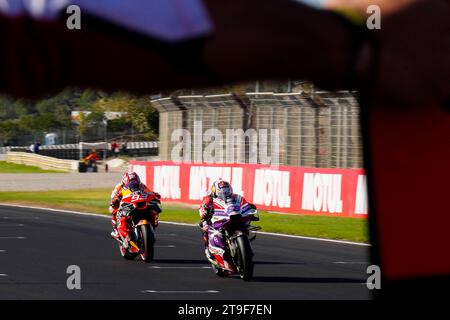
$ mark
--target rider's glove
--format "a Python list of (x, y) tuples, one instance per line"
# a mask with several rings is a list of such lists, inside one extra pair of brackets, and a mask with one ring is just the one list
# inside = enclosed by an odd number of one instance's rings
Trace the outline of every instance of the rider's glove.
[(203, 232), (204, 230), (204, 232), (208, 231), (208, 223), (205, 221), (201, 221), (199, 224), (199, 225)]
[(210, 220), (212, 215), (211, 212), (205, 211), (207, 210), (202, 210), (201, 213), (201, 219), (202, 221), (206, 221)]
[(117, 208), (120, 203), (120, 200), (117, 196), (113, 198), (111, 202), (110, 206), (114, 208)]

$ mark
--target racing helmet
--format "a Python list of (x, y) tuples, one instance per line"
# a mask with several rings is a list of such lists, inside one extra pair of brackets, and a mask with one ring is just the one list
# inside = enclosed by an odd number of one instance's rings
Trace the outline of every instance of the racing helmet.
[(122, 184), (123, 188), (128, 189), (132, 191), (135, 191), (139, 189), (141, 182), (139, 177), (137, 173), (133, 172), (127, 172), (123, 175), (122, 180)]
[(216, 181), (212, 185), (211, 189), (211, 193), (212, 193), (214, 197), (217, 197), (225, 201), (232, 196), (233, 192), (233, 190), (230, 183), (224, 180), (220, 179)]

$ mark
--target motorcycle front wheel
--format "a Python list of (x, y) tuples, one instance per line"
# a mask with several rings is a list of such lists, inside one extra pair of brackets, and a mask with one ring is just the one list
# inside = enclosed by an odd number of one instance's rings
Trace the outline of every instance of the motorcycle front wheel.
[(154, 247), (155, 237), (153, 229), (150, 224), (145, 224), (140, 226), (141, 240), (141, 256), (143, 261), (147, 263), (151, 262), (153, 260), (154, 256)]
[(243, 234), (236, 238), (237, 255), (237, 259), (238, 269), (240, 276), (244, 281), (248, 281), (252, 279), (254, 267), (252, 250), (249, 239), (248, 239), (247, 235)]

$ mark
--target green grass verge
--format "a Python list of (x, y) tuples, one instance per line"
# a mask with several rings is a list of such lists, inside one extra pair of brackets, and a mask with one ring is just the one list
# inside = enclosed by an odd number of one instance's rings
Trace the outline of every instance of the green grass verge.
[[(315, 237), (346, 240), (360, 242), (368, 242), (368, 224), (366, 219), (320, 216), (298, 215), (270, 213), (265, 211), (260, 211), (260, 221), (254, 224), (263, 227), (263, 231)], [(7, 203), (17, 203), (29, 205), (52, 207), (52, 208), (108, 214), (107, 207), (108, 207), (111, 190), (101, 189), (93, 189), (91, 190), (83, 190), (32, 192), (0, 192), (0, 202)], [(195, 223), (199, 221), (198, 211), (191, 206), (176, 204), (163, 203), (163, 211), (159, 219), (166, 221), (170, 221), (190, 223)]]
[(49, 170), (45, 170), (40, 168), (36, 166), (32, 166), (20, 164), (17, 164), (4, 161), (0, 161), (0, 173), (63, 173), (63, 171)]

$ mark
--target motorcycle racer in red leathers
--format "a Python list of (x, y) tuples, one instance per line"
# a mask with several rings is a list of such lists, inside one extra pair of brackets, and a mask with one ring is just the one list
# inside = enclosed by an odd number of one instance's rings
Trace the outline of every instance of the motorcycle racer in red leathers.
[(219, 198), (226, 201), (231, 199), (234, 203), (239, 203), (243, 211), (245, 211), (247, 207), (255, 210), (256, 206), (246, 201), (246, 200), (243, 196), (233, 193), (233, 190), (229, 182), (219, 179), (213, 183), (211, 189), (210, 193), (203, 198), (199, 208), (199, 214), (202, 221), (198, 224), (202, 229), (203, 236), (203, 240), (205, 247), (205, 251), (210, 258), (214, 259), (209, 252), (208, 247), (208, 231), (211, 218), (214, 212), (214, 206), (213, 202), (214, 198)]
[[(126, 172), (123, 176), (121, 182), (115, 186), (112, 192), (111, 197), (111, 202), (109, 207), (109, 211), (112, 215), (112, 220), (111, 220), (113, 228), (111, 235), (113, 238), (118, 239), (121, 237), (126, 244), (130, 241), (129, 236), (128, 221), (129, 217), (121, 217), (117, 220), (117, 214), (120, 203), (123, 196), (123, 191), (127, 190), (134, 191), (139, 190), (156, 196), (156, 198), (160, 199), (160, 195), (156, 192), (152, 192), (146, 185), (142, 183), (137, 173), (133, 172)], [(158, 218), (156, 215), (154, 223), (154, 227), (157, 227), (158, 223)]]

